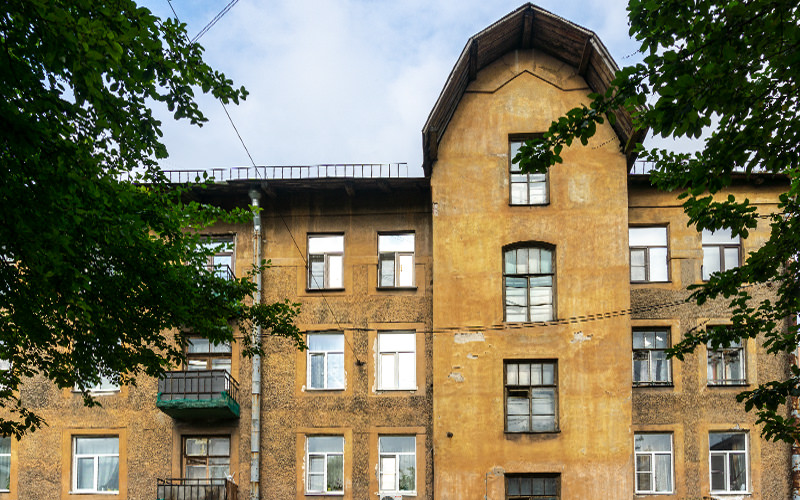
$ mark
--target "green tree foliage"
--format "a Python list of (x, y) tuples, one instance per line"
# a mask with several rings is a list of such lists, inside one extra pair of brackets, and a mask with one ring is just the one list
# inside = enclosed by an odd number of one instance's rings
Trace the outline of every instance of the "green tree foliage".
[[(592, 95), (590, 105), (574, 109), (552, 124), (542, 140), (528, 142), (516, 159), (526, 171), (542, 171), (561, 160), (560, 151), (577, 139), (585, 145), (599, 122), (616, 120), (613, 111), (624, 107), (634, 115), (636, 129), (648, 129), (665, 137), (703, 138), (701, 150), (690, 155), (639, 146), (640, 159), (653, 162), (652, 183), (660, 189), (678, 193), (689, 220), (698, 230), (728, 228), (745, 238), (758, 223), (771, 225), (771, 236), (764, 246), (748, 256), (743, 266), (715, 275), (705, 285), (693, 287), (692, 298), (699, 304), (721, 297), (730, 301), (732, 327), (689, 333), (671, 352), (677, 359), (708, 341), (714, 348), (740, 338), (760, 338), (769, 353), (792, 353), (798, 345), (798, 329), (786, 324), (800, 309), (800, 242), (799, 167), (800, 123), (798, 105), (800, 93), (800, 7), (796, 0), (629, 0), (630, 34), (640, 42), (643, 62), (619, 71), (605, 95)], [(786, 418), (785, 404), (790, 396), (800, 395), (800, 370), (794, 367), (787, 380), (768, 381), (738, 396), (748, 410), (756, 410), (766, 438), (792, 442), (799, 434), (798, 423)], [(780, 196), (779, 214), (760, 213), (747, 199), (715, 195), (730, 185), (734, 176), (743, 174), (778, 175), (786, 180), (786, 191)], [(746, 284), (771, 283), (775, 292), (773, 300), (753, 299)]]
[[(166, 105), (176, 118), (200, 125), (206, 120), (194, 101), (194, 88), (229, 103), (245, 98), (247, 93), (203, 62), (201, 46), (189, 44), (184, 26), (171, 19), (162, 20), (130, 0), (6, 0), (0, 12), (0, 238), (0, 360), (11, 364), (0, 378), (0, 403), (6, 410), (0, 421), (0, 434), (21, 434), (42, 425), (41, 417), (24, 405), (19, 389), (26, 378), (45, 375), (61, 388), (80, 387), (87, 405), (96, 404), (87, 390), (103, 377), (132, 385), (138, 375), (158, 376), (182, 359), (186, 332), (218, 342), (233, 340), (233, 324), (247, 330), (257, 323), (273, 334), (291, 337), (301, 347), (302, 341), (292, 322), (299, 306), (287, 302), (253, 306), (249, 300), (256, 287), (247, 275), (233, 280), (220, 279), (201, 265), (213, 251), (202, 247), (199, 232), (218, 221), (243, 221), (249, 216), (246, 210), (228, 213), (214, 207), (182, 202), (183, 191), (167, 184), (155, 161), (168, 155), (160, 139), (160, 122), (153, 117), (147, 104)], [(251, 353), (260, 349), (244, 335), (244, 351)], [(141, 183), (120, 180), (133, 177)]]

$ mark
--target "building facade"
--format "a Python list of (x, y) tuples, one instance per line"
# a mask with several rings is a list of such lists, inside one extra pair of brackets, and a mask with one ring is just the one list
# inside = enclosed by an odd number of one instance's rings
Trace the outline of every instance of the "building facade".
[[(21, 439), (0, 441), (0, 500), (117, 498), (133, 500), (346, 499), (619, 499), (640, 498), (785, 500), (791, 497), (791, 447), (761, 440), (754, 416), (734, 401), (737, 392), (788, 375), (789, 356), (767, 355), (757, 339), (719, 349), (701, 348), (681, 362), (667, 360), (664, 352), (686, 333), (730, 321), (724, 301), (698, 307), (686, 302), (688, 285), (702, 282), (712, 272), (733, 267), (769, 237), (769, 226), (757, 227), (745, 241), (690, 228), (674, 194), (657, 192), (633, 164), (632, 145), (640, 140), (623, 112), (613, 126), (603, 123), (587, 146), (576, 145), (563, 151), (564, 162), (544, 174), (522, 174), (511, 161), (521, 142), (546, 131), (552, 121), (606, 88), (617, 67), (595, 34), (528, 3), (469, 39), (423, 129), (424, 177), (408, 177), (400, 164), (239, 169), (191, 197), (226, 207), (262, 207), (252, 224), (219, 224), (206, 236), (217, 251), (208, 266), (223, 275), (241, 275), (263, 256), (272, 263), (262, 276), (262, 302), (289, 300), (302, 304), (297, 322), (309, 348), (299, 352), (290, 341), (264, 335), (262, 358), (245, 358), (233, 346), (213, 346), (196, 337), (187, 346), (187, 364), (159, 380), (141, 379), (135, 387), (98, 386), (102, 408), (84, 408), (80, 392), (55, 389), (49, 381), (35, 378), (22, 389), (25, 404), (42, 414), (49, 425)], [(781, 179), (740, 179), (730, 189), (731, 194), (747, 197), (763, 212), (776, 211)], [(773, 293), (765, 286), (755, 296)]]

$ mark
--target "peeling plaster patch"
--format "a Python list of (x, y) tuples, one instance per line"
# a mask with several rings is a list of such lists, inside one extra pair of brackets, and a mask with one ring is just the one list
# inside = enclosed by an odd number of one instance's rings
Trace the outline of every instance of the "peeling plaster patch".
[(593, 336), (592, 334), (586, 335), (584, 335), (582, 331), (577, 331), (579, 332), (574, 332), (573, 337), (573, 338), (570, 343), (580, 343), (585, 342), (591, 340)]
[(455, 334), (454, 339), (455, 344), (463, 344), (473, 342), (485, 342), (485, 338), (483, 332), (475, 332), (473, 333), (459, 333)]
[(464, 382), (464, 378), (462, 374), (457, 372), (451, 372), (448, 377), (448, 378), (453, 380), (458, 383), (460, 383)]
[(495, 466), (497, 467), (492, 468), (491, 473), (496, 476), (504, 475), (505, 473), (505, 469), (499, 466)]
[(467, 354), (467, 358), (471, 360), (475, 360), (478, 359), (478, 356), (470, 353), (471, 354)]

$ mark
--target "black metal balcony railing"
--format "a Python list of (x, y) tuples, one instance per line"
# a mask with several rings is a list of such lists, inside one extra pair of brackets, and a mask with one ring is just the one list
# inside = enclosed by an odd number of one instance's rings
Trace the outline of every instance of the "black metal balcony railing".
[(212, 270), (216, 277), (226, 280), (231, 281), (236, 278), (230, 266), (226, 265), (219, 265), (215, 265)]
[(227, 479), (199, 479), (176, 478), (172, 479), (157, 479), (157, 500), (238, 500), (238, 488), (236, 484)]
[(166, 413), (178, 418), (202, 418), (210, 416), (225, 417), (239, 417), (239, 387), (235, 379), (225, 370), (190, 370), (168, 372), (159, 380), (157, 406)]

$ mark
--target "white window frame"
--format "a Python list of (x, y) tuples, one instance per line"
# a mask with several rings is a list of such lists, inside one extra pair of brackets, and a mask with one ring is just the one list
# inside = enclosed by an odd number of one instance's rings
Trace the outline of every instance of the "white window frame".
[[(316, 495), (344, 495), (344, 436), (320, 436), (306, 436), (306, 493)], [(328, 477), (328, 458), (338, 456), (342, 457), (342, 490), (327, 491)], [(341, 451), (320, 451), (310, 452), (310, 441), (316, 438), (341, 438)], [(316, 458), (320, 456), (323, 460), (322, 482), (323, 486), (323, 490), (314, 490), (311, 486), (311, 476), (320, 474), (311, 472), (311, 461), (312, 457)]]
[[(707, 382), (709, 386), (738, 386), (747, 385), (746, 345), (741, 339), (730, 343), (727, 347), (721, 347), (714, 349), (709, 345), (707, 345)], [(730, 375), (730, 368), (731, 364), (725, 358), (733, 352), (739, 359), (743, 379), (733, 379)], [(716, 370), (713, 370), (711, 365), (712, 357), (716, 357), (721, 355), (722, 373), (722, 378), (716, 378)]]
[[(735, 431), (725, 432), (727, 431), (709, 432), (709, 441), (708, 445), (709, 453), (709, 489), (711, 494), (746, 494), (750, 493), (750, 482), (749, 437), (747, 432)], [(745, 450), (723, 450), (712, 451), (710, 440), (712, 434), (736, 434), (744, 436)], [(738, 455), (744, 455), (745, 459), (745, 490), (730, 490), (730, 456), (735, 454)], [(715, 490), (711, 487), (713, 483), (712, 478), (713, 471), (712, 466), (712, 456), (724, 456), (724, 468), (723, 472), (726, 489), (722, 490)]]
[[(632, 329), (632, 358), (632, 362), (633, 386), (655, 386), (672, 385), (672, 379), (671, 360), (665, 357), (663, 362), (666, 363), (667, 376), (666, 380), (655, 380), (654, 373), (655, 375), (653, 356), (653, 352), (665, 352), (670, 343), (670, 329), (657, 327), (651, 328), (637, 328)], [(635, 368), (636, 352), (643, 352), (647, 353), (648, 374), (648, 380), (635, 381), (636, 372)], [(655, 342), (653, 347), (636, 347), (636, 334), (655, 333), (654, 338)], [(666, 337), (666, 345), (662, 347), (658, 346), (658, 333), (664, 333)]]
[(7, 458), (9, 467), (7, 473), (8, 471), (8, 485), (7, 487), (0, 482), (0, 492), (10, 492), (11, 470), (11, 448), (12, 444), (10, 436), (0, 436), (0, 440), (8, 440), (8, 453), (0, 453), (0, 458)]
[[(633, 226), (629, 227), (629, 243), (630, 273), (631, 283), (663, 283), (670, 282), (670, 275), (669, 234), (668, 227), (655, 225), (653, 226)], [(653, 256), (654, 250), (663, 249), (664, 253), (664, 279), (655, 279), (651, 275), (655, 265)], [(642, 252), (644, 255), (644, 280), (633, 280), (633, 256), (634, 252)], [(637, 233), (641, 234), (646, 230), (662, 229), (664, 232), (664, 242), (641, 242), (641, 238), (648, 239), (643, 236), (637, 236)]]
[[(528, 206), (547, 205), (549, 202), (549, 173), (536, 173), (522, 174), (520, 164), (512, 162), (521, 146), (527, 140), (533, 139), (531, 136), (527, 138), (509, 138), (509, 204), (513, 206)], [(543, 198), (531, 201), (531, 187), (538, 187), (543, 189), (544, 193)], [(514, 196), (514, 185), (525, 186), (524, 197), (516, 200)]]
[[(400, 232), (396, 233), (378, 233), (378, 288), (412, 288), (416, 286), (415, 279), (415, 250), (416, 240), (414, 232)], [(395, 237), (411, 237), (411, 250), (386, 249), (389, 244), (388, 238)], [(394, 279), (392, 284), (386, 284), (382, 282), (384, 267), (384, 263), (389, 261), (393, 262), (393, 269)], [(407, 275), (401, 271), (403, 265), (403, 261), (407, 261), (410, 257), (410, 262), (405, 262), (410, 268)], [(410, 276), (410, 282), (401, 280), (405, 276)]]
[[(635, 455), (634, 460), (635, 474), (634, 478), (635, 494), (673, 494), (675, 486), (674, 483), (674, 451), (673, 434), (665, 432), (636, 432), (634, 435), (634, 451)], [(669, 450), (665, 451), (636, 451), (636, 438), (641, 435), (669, 435)], [(669, 480), (670, 490), (660, 491), (655, 489), (656, 483), (656, 456), (668, 456), (670, 465), (669, 472), (670, 475)], [(650, 479), (651, 489), (647, 490), (639, 489), (639, 474), (650, 474)], [(638, 457), (647, 456), (650, 460), (650, 471), (640, 471), (638, 468)]]
[[(378, 348), (378, 368), (376, 372), (378, 380), (378, 390), (417, 390), (416, 377), (416, 332), (412, 331), (379, 331), (377, 336)], [(411, 340), (410, 349), (406, 349), (402, 350), (385, 348), (389, 336), (402, 336), (407, 339), (409, 336)], [(384, 364), (388, 358), (392, 358), (393, 367), (394, 367), (392, 380), (388, 381), (384, 379), (383, 372)], [(410, 372), (413, 380), (406, 386), (401, 386), (400, 382), (401, 378), (400, 376), (401, 372)], [(412, 356), (400, 356), (404, 354)], [(402, 362), (405, 358), (406, 362)]]
[[(307, 264), (308, 268), (307, 283), (308, 290), (320, 290), (331, 289), (336, 290), (344, 288), (344, 234), (309, 234), (307, 239), (308, 247), (308, 255)], [(338, 240), (338, 245), (342, 250), (311, 251), (314, 240)], [(319, 283), (312, 273), (312, 260), (317, 260), (322, 257), (323, 267), (323, 282)], [(338, 277), (333, 271), (333, 267), (332, 262), (338, 258), (340, 264)]]
[[(344, 333), (333, 331), (331, 332), (318, 332), (308, 333), (306, 340), (309, 347), (307, 351), (307, 376), (306, 387), (310, 390), (341, 390), (345, 389), (345, 385), (346, 371), (344, 365), (344, 342), (345, 344)], [(342, 354), (342, 383), (341, 387), (329, 387), (328, 381), (329, 363), (329, 358), (331, 354)], [(342, 348), (335, 350), (312, 350), (311, 345), (311, 336), (340, 336)], [(314, 387), (312, 383), (312, 356), (323, 355), (323, 371), (322, 375), (323, 379), (323, 387)]]
[[(416, 436), (400, 435), (389, 435), (385, 436), (379, 436), (379, 472), (378, 476), (379, 490), (381, 496), (385, 494), (392, 494), (414, 496), (416, 495), (416, 486), (418, 478), (418, 469), (416, 457)], [(400, 479), (400, 456), (412, 456), (414, 459), (414, 486), (413, 490), (401, 490), (399, 485)], [(381, 439), (397, 437), (412, 438), (414, 441), (414, 452), (381, 452)], [(385, 475), (394, 475), (394, 485), (393, 489), (383, 489), (384, 480)], [(392, 471), (385, 471), (383, 467), (384, 462), (384, 458), (394, 459), (394, 467)]]
[[(709, 281), (711, 273), (722, 272), (741, 266), (742, 250), (741, 239), (739, 236), (733, 237), (730, 229), (721, 229), (717, 231), (702, 230), (702, 239), (703, 261), (701, 272), (703, 281)], [(719, 260), (719, 269), (708, 270), (707, 259), (706, 260), (707, 252), (717, 252)], [(737, 253), (735, 262), (728, 262), (725, 251), (735, 249)]]
[[(99, 383), (91, 387), (87, 388), (87, 392), (93, 395), (101, 395), (112, 394), (120, 392), (120, 386), (117, 384), (111, 381), (110, 377), (102, 375), (101, 374)], [(78, 384), (76, 383), (73, 389), (73, 392), (81, 392)]]
[[(117, 457), (119, 466), (123, 465), (119, 461), (119, 435), (103, 435), (77, 436), (72, 436), (72, 493), (107, 494), (119, 494), (119, 490), (105, 491), (98, 490), (99, 470), (99, 457)], [(78, 440), (83, 439), (104, 439), (107, 438), (113, 438), (117, 439), (117, 454), (77, 454), (77, 448)], [(78, 489), (78, 460), (82, 458), (93, 458), (93, 489)], [(118, 466), (117, 477), (117, 481), (119, 485), (119, 468)]]

